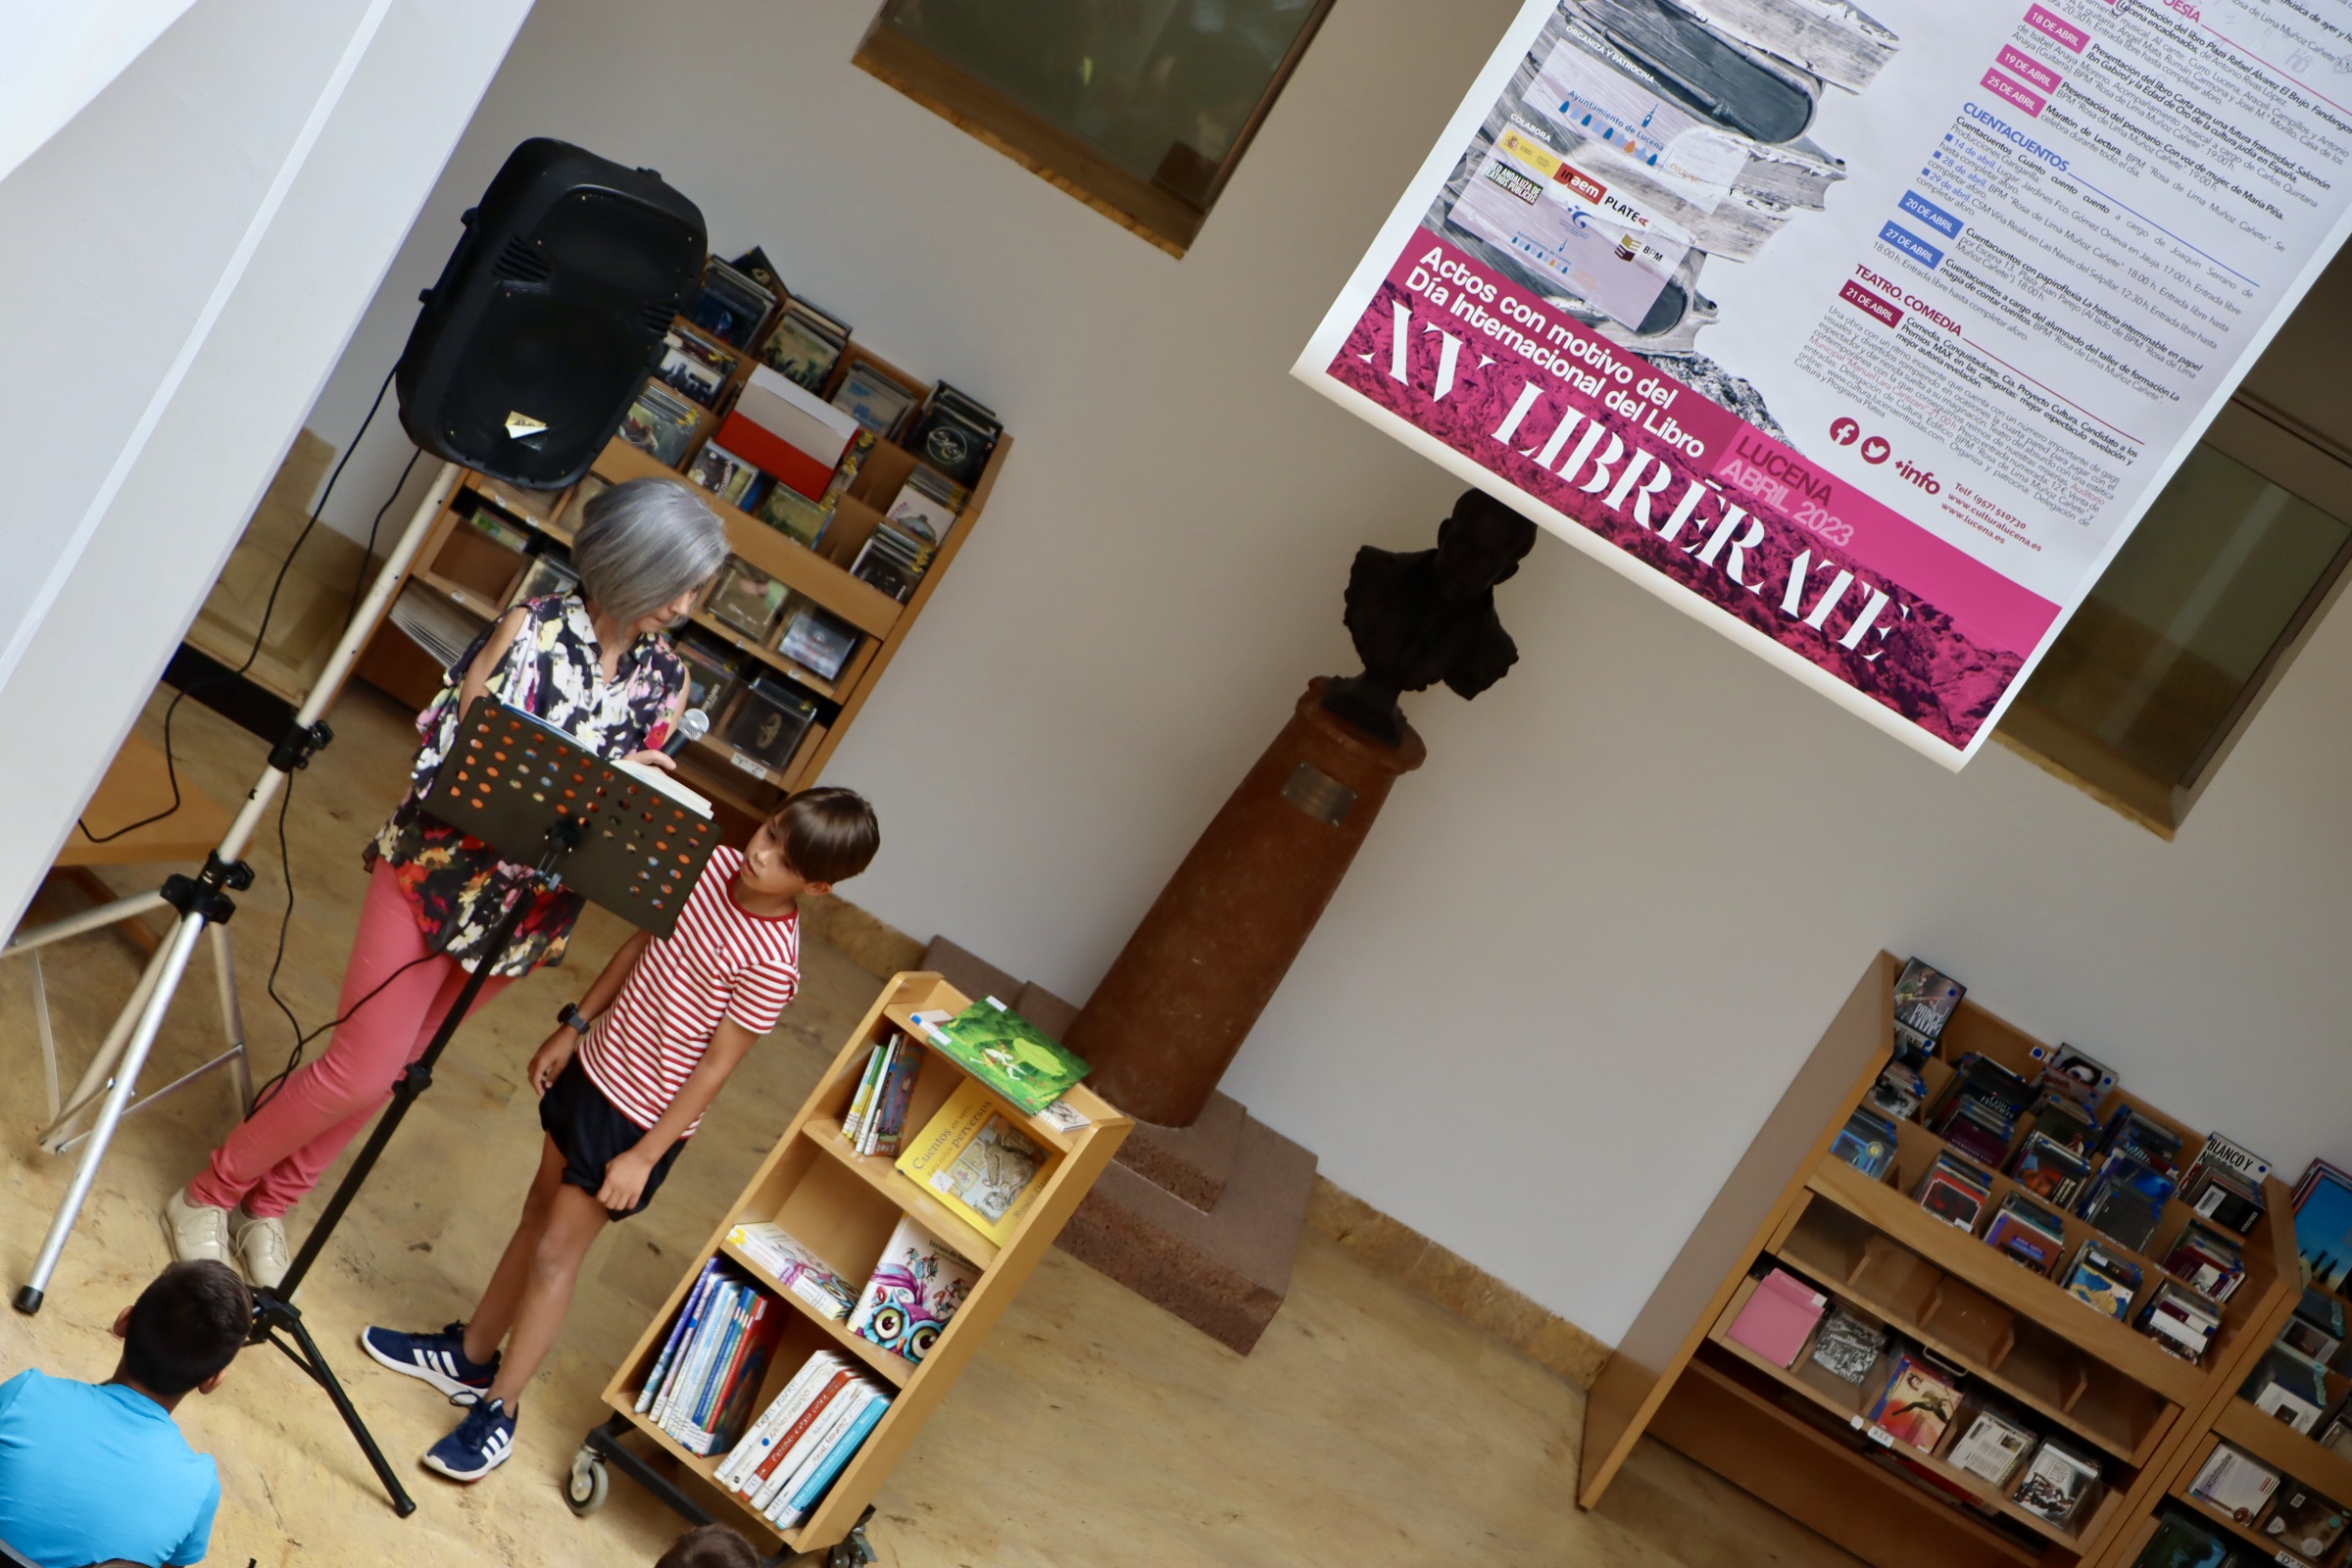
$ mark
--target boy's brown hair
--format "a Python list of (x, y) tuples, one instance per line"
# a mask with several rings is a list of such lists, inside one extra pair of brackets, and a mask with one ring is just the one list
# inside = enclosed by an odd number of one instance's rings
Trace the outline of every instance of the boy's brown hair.
[(740, 1534), (725, 1525), (711, 1524), (693, 1529), (680, 1536), (657, 1562), (656, 1568), (760, 1568), (760, 1560), (757, 1551)]
[(879, 847), (879, 826), (871, 805), (851, 789), (818, 786), (794, 795), (770, 817), (768, 826), (781, 843), (792, 868), (809, 882), (833, 884), (858, 874), (869, 865)]
[(144, 1289), (129, 1311), (120, 1370), (147, 1392), (170, 1399), (184, 1396), (225, 1369), (249, 1339), (253, 1315), (253, 1298), (244, 1281), (222, 1262), (205, 1260), (173, 1262)]

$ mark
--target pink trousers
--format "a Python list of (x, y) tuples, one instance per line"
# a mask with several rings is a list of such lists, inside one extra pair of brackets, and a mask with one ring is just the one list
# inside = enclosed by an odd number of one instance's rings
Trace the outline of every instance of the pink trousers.
[[(379, 861), (372, 871), (337, 1013), (357, 1012), (335, 1029), (324, 1053), (296, 1071), (213, 1154), (207, 1169), (187, 1188), (191, 1202), (221, 1207), (243, 1206), (255, 1217), (281, 1217), (308, 1193), (346, 1146), (389, 1101), (402, 1069), (420, 1056), (469, 976), (456, 958), (426, 956), (431, 948), (390, 867)], [(476, 1006), (496, 997), (511, 981), (492, 976), (482, 988)], [(384, 987), (362, 1006), (360, 1000), (380, 984)]]

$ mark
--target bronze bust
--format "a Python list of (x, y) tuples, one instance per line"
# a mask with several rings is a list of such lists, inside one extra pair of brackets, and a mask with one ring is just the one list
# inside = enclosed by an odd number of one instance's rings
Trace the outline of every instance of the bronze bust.
[(1513, 575), (1538, 537), (1536, 524), (1480, 490), (1465, 491), (1439, 529), (1437, 548), (1404, 554), (1367, 546), (1357, 551), (1347, 590), (1344, 621), (1365, 669), (1361, 674), (1332, 681), (1321, 704), (1325, 710), (1391, 747), (1402, 745), (1406, 727), (1398, 697), (1442, 682), (1467, 701), (1498, 682), (1516, 661), (1518, 651), (1494, 612), (1493, 588)]

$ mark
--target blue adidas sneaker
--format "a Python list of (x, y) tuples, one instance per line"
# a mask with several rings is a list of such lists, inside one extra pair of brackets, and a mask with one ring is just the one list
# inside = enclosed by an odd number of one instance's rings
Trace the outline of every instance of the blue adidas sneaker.
[(430, 1448), (421, 1461), (428, 1468), (454, 1480), (469, 1483), (480, 1479), (512, 1455), (516, 1421), (500, 1398), (472, 1404), (455, 1431)]
[(364, 1350), (383, 1367), (427, 1383), (458, 1404), (472, 1404), (492, 1386), (501, 1358), (497, 1351), (486, 1364), (468, 1360), (465, 1350), (465, 1324), (453, 1323), (437, 1334), (414, 1335), (379, 1327), (366, 1328), (360, 1337)]

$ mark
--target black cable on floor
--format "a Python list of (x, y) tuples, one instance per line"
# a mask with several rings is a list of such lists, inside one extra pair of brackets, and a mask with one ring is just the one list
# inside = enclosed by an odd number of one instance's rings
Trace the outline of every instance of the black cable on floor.
[[(172, 742), (172, 724), (178, 705), (192, 692), (209, 689), (244, 675), (258, 660), (278, 596), (296, 556), (314, 529), (344, 469), (359, 447), (397, 372), (397, 365), (387, 373), (359, 427), (337, 464), (274, 578), (252, 646), (242, 663), (227, 673), (179, 688), (167, 710), (163, 721), (165, 759), (172, 802), (167, 808), (103, 835), (91, 832), (85, 817), (78, 820), (79, 830), (95, 845), (109, 842), (174, 814), (183, 804)], [(398, 493), (397, 487), (377, 515), (378, 521)], [(368, 571), (364, 561), (362, 568), (363, 582)], [(353, 603), (355, 612), (359, 597), (356, 590)], [(403, 468), (402, 483), (410, 470)]]

